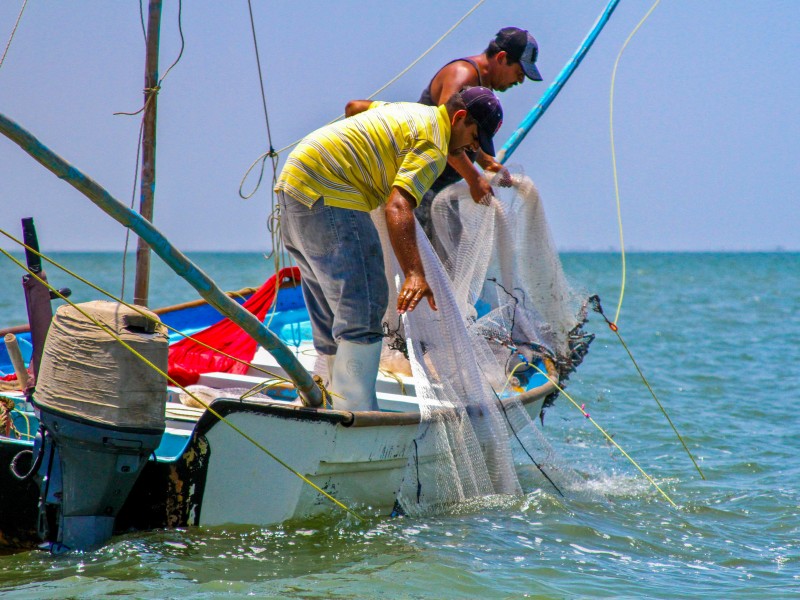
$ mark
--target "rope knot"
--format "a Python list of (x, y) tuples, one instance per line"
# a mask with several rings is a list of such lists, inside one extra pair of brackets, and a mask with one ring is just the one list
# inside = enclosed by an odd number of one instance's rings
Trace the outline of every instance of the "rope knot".
[(618, 332), (618, 327), (615, 322), (610, 321), (605, 315), (598, 295), (592, 295), (588, 300), (592, 307), (594, 311), (599, 313), (607, 323), (612, 332)]
[(318, 374), (312, 375), (312, 379), (316, 385), (320, 388), (324, 400), (323, 404), (323, 408), (333, 408), (333, 401), (331, 393), (327, 388), (322, 378)]

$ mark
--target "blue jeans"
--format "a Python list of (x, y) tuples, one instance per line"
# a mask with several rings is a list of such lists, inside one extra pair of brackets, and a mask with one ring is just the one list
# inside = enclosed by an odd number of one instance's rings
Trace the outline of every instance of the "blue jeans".
[(315, 348), (320, 354), (334, 355), (339, 340), (367, 344), (382, 340), (382, 320), (388, 304), (388, 285), (385, 276), (383, 254), (378, 233), (368, 213), (329, 206), (320, 198), (310, 208), (282, 192), (277, 192), (281, 215), (281, 234), (286, 249), (295, 260), (301, 272), (301, 284), (312, 327)]

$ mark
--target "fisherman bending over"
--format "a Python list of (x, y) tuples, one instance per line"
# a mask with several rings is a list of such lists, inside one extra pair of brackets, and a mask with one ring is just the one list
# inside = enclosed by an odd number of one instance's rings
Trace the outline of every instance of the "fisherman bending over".
[(449, 157), (480, 148), (489, 155), (494, 153), (492, 138), (502, 123), (502, 107), (490, 89), (474, 87), (450, 96), (443, 106), (432, 107), (414, 103), (372, 103), (372, 108), (354, 117), (324, 127), (308, 135), (289, 156), (276, 185), (281, 215), (281, 235), (286, 248), (301, 269), (303, 293), (310, 317), (315, 348), (328, 362), (332, 391), (344, 398), (335, 400), (336, 408), (352, 410), (376, 410), (375, 386), (381, 350), (382, 320), (389, 301), (380, 239), (368, 212), (384, 204), (389, 239), (405, 277), (397, 302), (398, 313), (411, 312), (424, 297), (435, 311), (435, 301), (425, 276), (416, 241), (413, 209), (443, 170)]

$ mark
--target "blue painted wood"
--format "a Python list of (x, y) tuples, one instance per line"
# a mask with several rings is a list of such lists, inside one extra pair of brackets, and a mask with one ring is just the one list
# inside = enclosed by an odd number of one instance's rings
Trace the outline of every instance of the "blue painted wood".
[(528, 114), (498, 153), (498, 160), (504, 164), (513, 153), (528, 133), (545, 112), (576, 69), (598, 36), (618, 4), (620, 0), (610, 0), (604, 11), (597, 20), (589, 33), (536, 105)]

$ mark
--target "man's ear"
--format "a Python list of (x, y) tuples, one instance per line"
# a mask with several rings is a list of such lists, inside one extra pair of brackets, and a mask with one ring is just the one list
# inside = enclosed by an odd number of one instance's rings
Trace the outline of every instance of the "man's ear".
[(498, 63), (503, 64), (507, 63), (507, 52), (503, 50), (500, 50), (494, 57)]
[(458, 109), (453, 115), (451, 119), (451, 126), (454, 126), (465, 119), (467, 115), (467, 111), (464, 109)]

